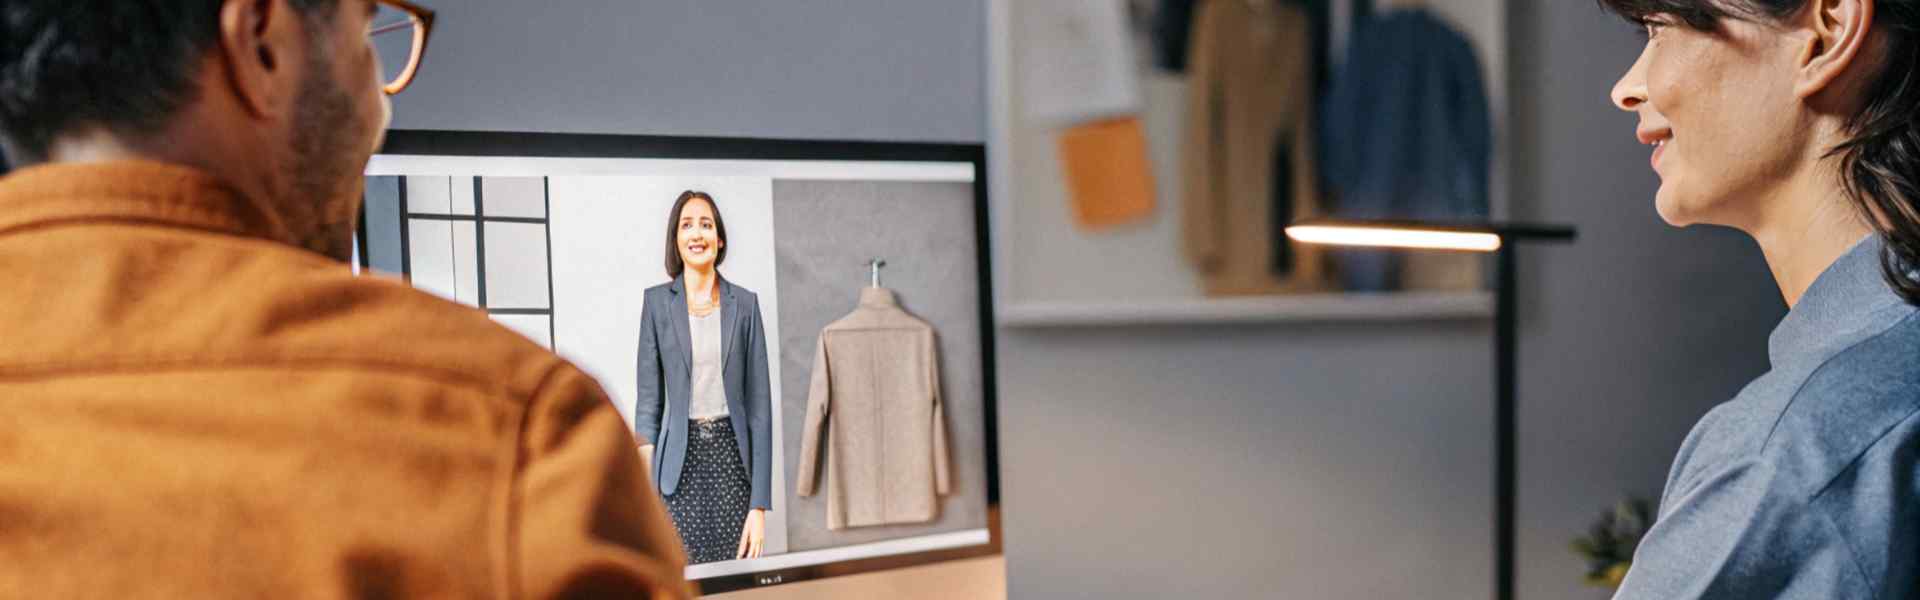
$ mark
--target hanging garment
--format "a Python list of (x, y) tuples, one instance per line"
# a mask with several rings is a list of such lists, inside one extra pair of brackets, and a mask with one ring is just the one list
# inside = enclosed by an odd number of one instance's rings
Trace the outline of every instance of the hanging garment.
[(1160, 0), (1153, 14), (1151, 30), (1153, 41), (1153, 54), (1155, 66), (1165, 71), (1179, 73), (1185, 71), (1188, 60), (1189, 43), (1195, 5), (1200, 0)]
[[(1331, 199), (1329, 210), (1337, 216), (1358, 218), (1467, 219), (1487, 216), (1489, 164), (1492, 149), (1490, 115), (1479, 63), (1469, 40), (1427, 10), (1407, 9), (1378, 15), (1358, 25), (1322, 110), (1320, 172)], [(1349, 289), (1376, 290), (1395, 288), (1396, 271), (1382, 252), (1357, 253), (1355, 260), (1340, 260), (1342, 278)]]
[(948, 451), (937, 367), (935, 333), (930, 325), (900, 309), (891, 290), (867, 287), (855, 312), (827, 326), (820, 334), (815, 357), (797, 479), (798, 496), (815, 496), (824, 454), (829, 529), (930, 521), (938, 515), (939, 497), (950, 492)]
[[(1202, 287), (1210, 296), (1314, 291), (1322, 287), (1320, 251), (1308, 245), (1276, 253), (1275, 244), (1287, 244), (1282, 227), (1290, 220), (1319, 213), (1314, 172), (1312, 122), (1314, 90), (1311, 57), (1312, 31), (1307, 13), (1290, 4), (1216, 0), (1200, 4), (1193, 31), (1187, 113), (1183, 144), (1182, 230), (1185, 255), (1201, 275)], [(1276, 171), (1285, 173), (1280, 186), (1276, 186)]]
[(1153, 215), (1155, 187), (1143, 126), (1140, 117), (1122, 117), (1073, 126), (1061, 132), (1058, 139), (1058, 155), (1066, 180), (1076, 226), (1084, 232), (1140, 221)]

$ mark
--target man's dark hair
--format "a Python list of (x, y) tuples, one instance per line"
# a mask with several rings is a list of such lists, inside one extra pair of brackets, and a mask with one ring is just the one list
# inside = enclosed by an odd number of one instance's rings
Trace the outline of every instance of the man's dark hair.
[[(0, 145), (16, 165), (45, 161), (52, 141), (59, 135), (83, 127), (103, 127), (120, 134), (137, 135), (154, 133), (198, 94), (195, 83), (202, 56), (216, 43), (221, 0), (6, 0), (0, 3)], [(339, 0), (289, 0), (309, 23), (324, 23)]]
[(727, 251), (727, 238), (726, 229), (718, 206), (710, 195), (700, 191), (688, 190), (679, 195), (670, 212), (667, 225), (665, 245), (665, 270), (671, 278), (679, 278), (684, 271), (684, 264), (681, 258), (677, 241), (677, 227), (685, 207), (692, 200), (704, 200), (709, 206), (713, 215), (716, 237), (721, 243), (713, 263), (717, 267), (724, 262)]
[[(1909, 304), (1920, 304), (1920, 282), (1912, 275), (1920, 266), (1920, 123), (1916, 123), (1916, 107), (1920, 107), (1920, 0), (1874, 0), (1874, 26), (1886, 39), (1883, 64), (1869, 82), (1859, 110), (1847, 122), (1848, 139), (1828, 150), (1828, 155), (1840, 157), (1842, 180), (1849, 198), (1886, 245), (1881, 257), (1884, 277)], [(1725, 19), (1779, 21), (1801, 12), (1809, 0), (1598, 0), (1602, 6), (1638, 24), (1662, 18), (1699, 31), (1716, 31)]]

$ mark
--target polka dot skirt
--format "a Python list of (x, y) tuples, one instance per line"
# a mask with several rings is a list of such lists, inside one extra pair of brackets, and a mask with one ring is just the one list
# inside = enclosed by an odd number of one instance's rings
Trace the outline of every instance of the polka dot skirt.
[(675, 493), (665, 499), (671, 517), (678, 531), (690, 564), (733, 559), (737, 554), (745, 520), (750, 508), (751, 486), (748, 472), (740, 459), (736, 435), (728, 417), (690, 421), (686, 458)]

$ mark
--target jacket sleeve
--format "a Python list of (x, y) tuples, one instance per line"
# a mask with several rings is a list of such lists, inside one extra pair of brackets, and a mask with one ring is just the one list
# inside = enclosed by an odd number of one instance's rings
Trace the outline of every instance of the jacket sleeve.
[(643, 300), (643, 305), (638, 344), (636, 397), (634, 411), (634, 432), (642, 444), (654, 444), (658, 440), (663, 399), (662, 386), (661, 358), (653, 315), (649, 313), (653, 308), (652, 303)]
[(943, 398), (941, 392), (936, 339), (935, 334), (929, 333), (926, 338), (923, 356), (927, 362), (926, 371), (932, 404), (932, 430), (931, 435), (936, 494), (947, 495), (951, 489), (949, 452)]
[(1189, 79), (1186, 122), (1184, 128), (1181, 199), (1183, 247), (1190, 263), (1202, 273), (1213, 273), (1224, 259), (1220, 192), (1225, 188), (1219, 180), (1219, 162), (1223, 160), (1224, 112), (1219, 105), (1222, 98), (1217, 63), (1221, 57), (1217, 48), (1213, 22), (1219, 19), (1214, 3), (1202, 3), (1196, 9), (1188, 61)]
[(810, 497), (817, 491), (816, 483), (823, 431), (830, 408), (830, 372), (825, 340), (826, 334), (823, 330), (817, 342), (808, 395), (808, 403), (796, 483), (798, 496)]
[(751, 466), (751, 507), (771, 511), (771, 498), (772, 440), (770, 423), (771, 403), (771, 392), (764, 324), (756, 298), (750, 308), (749, 331), (749, 352), (746, 358), (747, 379), (745, 388), (748, 411), (749, 445), (753, 462)]
[(604, 391), (584, 373), (564, 363), (552, 370), (526, 407), (517, 443), (515, 468), (506, 503), (505, 559), (515, 561), (506, 568), (517, 580), (513, 596), (531, 598), (589, 598), (616, 597), (688, 598), (692, 590), (684, 578), (685, 561), (674, 529), (658, 497), (647, 484), (630, 434)]

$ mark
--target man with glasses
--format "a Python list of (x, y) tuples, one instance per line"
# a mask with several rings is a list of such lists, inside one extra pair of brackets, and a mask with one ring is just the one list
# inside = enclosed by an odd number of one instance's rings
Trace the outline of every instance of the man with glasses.
[(398, 0), (6, 0), (0, 3), (0, 144), (16, 170), (0, 180), (0, 566), (0, 598), (413, 597), (684, 597), (690, 593), (675, 532), (646, 480), (627, 428), (597, 383), (573, 366), (473, 311), (383, 278), (354, 277), (347, 265), (365, 165), (389, 120), (389, 102), (418, 72), (433, 13)]

